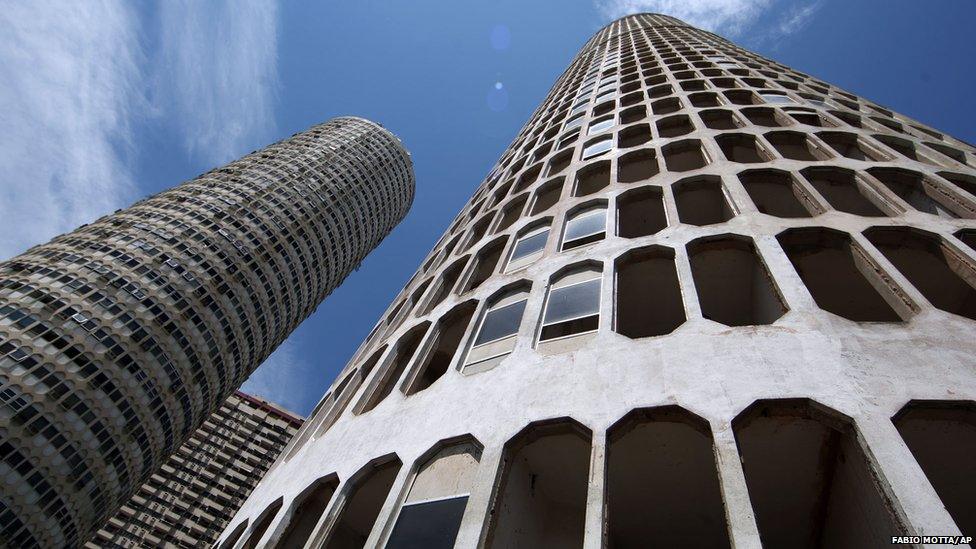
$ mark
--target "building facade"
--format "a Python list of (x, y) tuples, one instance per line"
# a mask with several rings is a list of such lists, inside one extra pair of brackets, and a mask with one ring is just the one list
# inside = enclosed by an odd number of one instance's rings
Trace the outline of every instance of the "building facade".
[(415, 187), (410, 157), (396, 137), (378, 125), (359, 118), (338, 118), (293, 136), (36, 247), (0, 265), (0, 473), (5, 486), (0, 493), (0, 538), (12, 546), (72, 547), (85, 540), (181, 445), (404, 217), (412, 202)]
[(433, 249), (280, 459), (251, 495), (222, 537), (222, 547), (428, 547), (888, 547), (893, 536), (974, 534), (976, 368), (976, 153), (972, 146), (872, 102), (666, 16), (643, 14), (616, 20), (589, 40)]
[(85, 545), (86, 549), (110, 548), (173, 547), (186, 549), (212, 546), (234, 514), (303, 423), (302, 418), (265, 400), (237, 391), (229, 397), (179, 449), (140, 487), (136, 493)]

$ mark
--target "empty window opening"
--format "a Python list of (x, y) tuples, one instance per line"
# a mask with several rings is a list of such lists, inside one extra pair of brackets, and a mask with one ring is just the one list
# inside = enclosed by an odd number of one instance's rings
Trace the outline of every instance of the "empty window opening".
[(731, 78), (712, 78), (710, 81), (713, 86), (718, 88), (729, 89), (738, 88), (739, 86), (735, 79)]
[(715, 137), (716, 141), (726, 158), (732, 162), (747, 163), (757, 163), (769, 161), (772, 157), (758, 142), (755, 136), (748, 134), (723, 134)]
[(888, 214), (879, 206), (885, 202), (879, 196), (851, 170), (832, 167), (812, 167), (804, 169), (800, 172), (834, 209), (856, 215), (870, 217), (884, 217)]
[(907, 445), (961, 532), (976, 532), (976, 508), (973, 504), (973, 495), (976, 491), (976, 460), (971, 459), (976, 453), (976, 403), (969, 401), (911, 401), (892, 420)]
[(546, 211), (558, 202), (561, 195), (564, 182), (564, 178), (558, 178), (547, 182), (539, 187), (536, 192), (530, 214), (535, 215)]
[(220, 546), (220, 549), (233, 549), (248, 526), (248, 521), (246, 520), (237, 526), (234, 530), (225, 540)]
[(874, 139), (889, 147), (908, 159), (930, 164), (936, 164), (933, 160), (918, 151), (915, 145), (910, 141), (887, 135), (873, 135)]
[(731, 129), (737, 129), (743, 125), (731, 111), (719, 109), (708, 110), (700, 111), (699, 116), (707, 128), (714, 129), (724, 130)]
[(422, 314), (427, 315), (450, 294), (462, 272), (468, 258), (468, 255), (452, 263), (442, 274), (436, 286), (432, 292), (429, 300)]
[(620, 99), (620, 103), (621, 107), (631, 106), (641, 102), (644, 98), (643, 93), (639, 91), (631, 93), (624, 96)]
[(692, 132), (695, 128), (690, 118), (686, 115), (677, 115), (658, 120), (657, 125), (658, 134), (662, 137), (678, 137)]
[(579, 169), (576, 176), (576, 183), (574, 191), (574, 196), (578, 197), (593, 194), (607, 187), (610, 182), (610, 174), (611, 170), (609, 161), (602, 161)]
[(654, 99), (667, 96), (673, 94), (673, 87), (667, 84), (663, 84), (649, 89), (647, 93), (650, 99)]
[(695, 93), (688, 96), (688, 98), (694, 107), (700, 108), (711, 107), (716, 107), (722, 105), (716, 93), (707, 92), (705, 93)]
[(720, 179), (715, 176), (705, 176), (681, 180), (672, 185), (679, 221), (686, 224), (701, 226), (725, 222), (731, 219), (736, 215), (731, 206)]
[(728, 90), (723, 92), (723, 94), (730, 103), (737, 105), (751, 105), (757, 102), (756, 101), (753, 92), (746, 90)]
[(600, 308), (600, 293), (602, 281), (602, 272), (596, 268), (589, 268), (564, 275), (551, 283), (548, 290), (539, 341), (545, 341), (593, 332), (599, 328)]
[(516, 221), (520, 218), (523, 210), (528, 198), (528, 194), (524, 194), (512, 200), (502, 209), (502, 213), (493, 234), (496, 234), (505, 230), (511, 226)]
[(652, 112), (656, 115), (665, 115), (679, 111), (682, 107), (680, 100), (675, 97), (668, 97), (670, 98), (661, 99), (653, 102), (651, 105)]
[(965, 229), (957, 232), (955, 235), (958, 239), (968, 246), (974, 250), (976, 250), (976, 229)]
[(603, 137), (591, 141), (585, 144), (583, 149), (581, 158), (584, 160), (598, 156), (607, 152), (613, 148), (613, 137)]
[(284, 499), (279, 497), (276, 501), (271, 504), (260, 516), (256, 521), (247, 541), (242, 545), (242, 549), (256, 549), (261, 539), (264, 535), (276, 516), (281, 507)]
[(617, 196), (617, 235), (626, 238), (637, 238), (657, 233), (667, 227), (667, 219), (664, 207), (662, 191), (660, 187), (643, 187)]
[(485, 370), (496, 365), (514, 350), (529, 292), (525, 286), (517, 289), (508, 291), (490, 301), (476, 331), (470, 348), (464, 362), (462, 372), (466, 374)]
[(563, 171), (571, 163), (572, 157), (572, 151), (567, 151), (554, 156), (549, 162), (547, 175), (553, 175)]
[(369, 464), (350, 480), (349, 492), (335, 525), (331, 530), (326, 541), (323, 545), (323, 549), (360, 549), (364, 547), (401, 466), (400, 460), (394, 457), (377, 463)]
[(409, 331), (400, 338), (387, 361), (387, 365), (378, 376), (376, 387), (371, 394), (367, 393), (364, 399), (360, 413), (366, 413), (373, 409), (391, 393), (411, 360), (430, 324), (429, 322), (424, 322)]
[(542, 164), (536, 164), (525, 172), (518, 180), (513, 190), (513, 194), (520, 192), (527, 188), (537, 180), (542, 170)]
[(711, 431), (706, 421), (676, 406), (632, 411), (608, 431), (607, 473), (607, 549), (618, 549), (653, 546), (658, 547), (711, 548), (730, 547), (724, 507), (715, 460)]
[(627, 109), (621, 112), (620, 115), (621, 124), (628, 124), (646, 119), (646, 108), (642, 106), (636, 106)]
[(680, 86), (683, 91), (698, 91), (707, 89), (708, 85), (702, 80), (688, 80), (680, 82)]
[(816, 547), (860, 548), (887, 545), (893, 535), (904, 535), (906, 530), (888, 504), (889, 498), (880, 487), (881, 473), (873, 467), (864, 451), (864, 444), (850, 419), (816, 403), (805, 399), (757, 401), (731, 422), (741, 458), (745, 478), (763, 548)]
[(279, 542), (275, 545), (275, 549), (302, 549), (305, 545), (333, 496), (338, 485), (338, 478), (333, 474), (317, 480), (294, 499), (298, 502), (292, 513), (291, 519)]
[(550, 231), (548, 225), (543, 226), (538, 226), (523, 233), (517, 240), (513, 248), (506, 267), (506, 272), (512, 272), (533, 263), (543, 255)]
[(419, 285), (411, 294), (409, 304), (410, 302), (410, 306), (408, 310), (412, 310), (414, 305), (419, 302), (419, 301), (430, 284), (433, 279), (429, 278)]
[(938, 139), (942, 140), (944, 136), (940, 133), (931, 129), (915, 125), (911, 125), (911, 128), (929, 136)]
[(615, 101), (605, 101), (599, 104), (594, 107), (593, 112), (593, 116), (600, 116), (612, 112), (616, 107)]
[(937, 183), (917, 172), (896, 168), (872, 168), (867, 171), (892, 192), (918, 211), (946, 218), (955, 218), (959, 217), (958, 213), (951, 208), (952, 203), (949, 197)]
[(598, 206), (591, 208), (584, 209), (570, 215), (565, 224), (561, 250), (564, 251), (602, 240), (606, 237), (606, 206)]
[(738, 174), (740, 180), (759, 212), (769, 215), (784, 218), (800, 218), (811, 217), (811, 213), (816, 214), (820, 213), (819, 209), (805, 192), (788, 172), (777, 170), (749, 170)]
[(646, 180), (658, 174), (659, 170), (656, 153), (653, 149), (643, 149), (628, 153), (619, 157), (617, 167), (617, 181), (621, 183), (631, 183)]
[[(880, 274), (880, 268), (866, 253), (853, 243), (849, 234), (825, 228), (797, 228), (788, 230), (777, 235), (777, 239), (818, 306), (825, 310), (853, 321), (896, 322), (903, 320), (890, 303), (897, 303), (898, 294)], [(903, 304), (900, 309), (908, 310)]]
[[(373, 353), (357, 370), (346, 378), (347, 385), (344, 387), (338, 386), (333, 393), (334, 406), (325, 414), (320, 424), (316, 429), (315, 434), (316, 438), (325, 433), (343, 413), (363, 382), (367, 380), (370, 374), (386, 350), (386, 344)], [(300, 446), (296, 444), (289, 453), (288, 459), (297, 452)], [(316, 417), (315, 412), (308, 417)]]
[(460, 251), (463, 252), (469, 249), (474, 244), (481, 240), (485, 235), (491, 224), (493, 215), (492, 213), (487, 213), (472, 227), (467, 240), (464, 246)]
[(480, 286), (484, 281), (491, 277), (494, 273), (504, 249), (507, 241), (507, 237), (502, 237), (484, 246), (475, 258), (468, 278), (461, 292), (462, 293), (473, 290)]
[[(850, 126), (858, 128), (864, 128), (862, 117), (852, 113), (840, 111), (827, 111), (832, 115), (843, 122)], [(853, 110), (857, 110), (857, 106), (855, 105)]]
[(669, 171), (678, 172), (694, 170), (701, 168), (708, 164), (708, 159), (703, 150), (701, 142), (697, 140), (685, 140), (665, 145), (662, 150), (666, 165)]
[(786, 306), (775, 285), (752, 240), (746, 237), (724, 235), (716, 237), (707, 237), (693, 241), (687, 245), (692, 273), (704, 318), (731, 326), (742, 326), (772, 324), (786, 312)]
[(482, 452), (480, 445), (473, 442), (450, 445), (439, 451), (419, 467), (397, 517), (389, 539), (385, 545), (386, 549), (453, 549), (475, 478)]
[(644, 144), (651, 140), (651, 131), (648, 124), (637, 124), (623, 129), (618, 134), (618, 139), (619, 147), (624, 148), (632, 147)]
[(898, 133), (904, 133), (905, 131), (903, 126), (899, 123), (893, 120), (888, 119), (880, 117), (869, 117), (874, 121), (884, 127)]
[(569, 419), (531, 425), (506, 444), (503, 454), (502, 470), (493, 501), (486, 542), (488, 548), (530, 547), (544, 549), (582, 548), (583, 542), (592, 435), (589, 430)]
[(976, 177), (968, 175), (948, 172), (939, 172), (938, 175), (954, 184), (955, 186), (972, 195), (970, 198), (976, 198)]
[(631, 338), (651, 337), (671, 333), (686, 320), (674, 258), (674, 249), (654, 246), (629, 252), (616, 260), (615, 317), (615, 332)]
[(785, 158), (803, 161), (817, 161), (829, 159), (833, 156), (815, 143), (811, 141), (807, 135), (799, 132), (772, 132), (765, 134), (766, 140), (770, 142), (775, 149)]
[(876, 149), (866, 144), (860, 137), (855, 134), (851, 134), (838, 132), (821, 132), (816, 135), (838, 153), (848, 158), (866, 161), (882, 161), (889, 159)]
[(423, 358), (417, 361), (418, 365), (414, 379), (409, 382), (405, 394), (409, 396), (429, 388), (435, 382), (447, 372), (458, 349), (459, 345), (477, 305), (477, 301), (469, 301), (456, 307), (441, 317), (436, 326), (432, 340), (428, 343), (426, 353)]
[(970, 159), (966, 154), (966, 153), (958, 149), (939, 143), (926, 142), (925, 145), (958, 163), (965, 165), (974, 166)]
[(874, 227), (863, 232), (869, 241), (882, 252), (889, 261), (936, 307), (942, 310), (976, 320), (976, 267), (971, 260), (950, 247), (937, 235), (908, 227)]

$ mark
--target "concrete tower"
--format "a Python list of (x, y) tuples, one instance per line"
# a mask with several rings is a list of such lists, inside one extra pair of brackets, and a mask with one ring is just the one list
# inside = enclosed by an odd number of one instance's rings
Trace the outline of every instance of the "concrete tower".
[(17, 547), (66, 547), (84, 541), (274, 350), (405, 216), (414, 196), (411, 159), (396, 137), (372, 122), (355, 118), (339, 118), (315, 127), (50, 241), (0, 265), (0, 540)]
[(224, 547), (729, 547), (881, 547), (897, 535), (943, 535), (976, 532), (976, 417), (976, 323), (976, 173), (973, 147), (864, 99), (663, 15), (635, 15), (611, 23), (586, 44), (370, 335), (317, 409), (223, 534)]

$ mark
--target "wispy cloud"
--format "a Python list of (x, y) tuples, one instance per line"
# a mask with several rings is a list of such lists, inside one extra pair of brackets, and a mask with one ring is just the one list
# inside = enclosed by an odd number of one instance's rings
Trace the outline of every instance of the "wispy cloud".
[(131, 173), (126, 158), (132, 143), (131, 121), (142, 103), (138, 17), (123, 3), (99, 2), (13, 2), (4, 2), (0, 20), (0, 116), (0, 258), (6, 258), (130, 202), (134, 192)]
[(0, 124), (0, 260), (132, 202), (140, 194), (133, 162), (140, 154), (152, 154), (138, 147), (163, 124), (182, 140), (187, 151), (210, 165), (224, 162), (269, 141), (274, 131), (273, 103), (277, 84), (277, 7), (271, 0), (194, 2), (187, 0), (161, 3), (158, 13), (140, 14), (130, 2), (110, 0), (38, 2), (11, 0), (0, 12)]
[(213, 163), (224, 163), (265, 143), (274, 130), (273, 106), (277, 87), (277, 5), (271, 0), (199, 2), (191, 0), (171, 0), (161, 4), (159, 16), (162, 47), (154, 80), (153, 102), (165, 116), (174, 116), (184, 136), (185, 146), (189, 152)]
[(777, 28), (779, 36), (785, 36), (802, 30), (813, 18), (822, 6), (822, 0), (818, 0), (808, 4), (795, 6), (781, 18), (780, 22)]
[(282, 343), (242, 385), (241, 390), (248, 393), (257, 395), (298, 413), (302, 413), (309, 402), (316, 400), (311, 392), (317, 392), (320, 388), (311, 386), (306, 382), (309, 374), (309, 365), (302, 355), (300, 345), (294, 334)]
[(673, 16), (691, 25), (714, 32), (731, 36), (739, 35), (769, 7), (773, 0), (595, 0), (596, 5), (606, 18), (615, 19), (630, 14), (644, 12), (654, 12)]
[[(676, 17), (691, 25), (732, 38), (748, 37), (750, 42), (759, 43), (776, 40), (800, 30), (810, 22), (822, 5), (822, 0), (795, 2), (784, 2), (780, 0), (594, 0), (595, 4), (604, 17), (610, 20), (630, 14), (645, 12), (660, 13)], [(759, 22), (763, 23), (763, 28), (756, 28)]]

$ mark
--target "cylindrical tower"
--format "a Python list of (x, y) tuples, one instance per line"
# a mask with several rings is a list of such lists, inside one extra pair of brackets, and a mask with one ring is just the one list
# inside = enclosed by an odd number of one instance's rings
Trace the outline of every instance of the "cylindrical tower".
[(0, 502), (0, 538), (11, 547), (67, 547), (82, 542), (228, 397), (406, 215), (415, 191), (410, 157), (396, 137), (375, 123), (357, 118), (338, 118), (310, 129), (36, 247), (0, 265)]
[(892, 543), (891, 536), (976, 533), (973, 471), (976, 328), (976, 152), (972, 147), (895, 112), (666, 16), (641, 14), (612, 22), (587, 43), (378, 324), (281, 459), (255, 490), (224, 534), (222, 547), (760, 547), (876, 547)]

